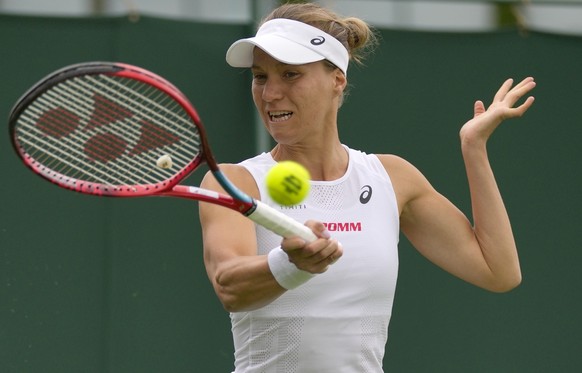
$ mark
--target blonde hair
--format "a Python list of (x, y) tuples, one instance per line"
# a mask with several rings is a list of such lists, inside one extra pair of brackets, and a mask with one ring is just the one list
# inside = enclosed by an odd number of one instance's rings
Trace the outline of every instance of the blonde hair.
[(377, 43), (377, 36), (369, 25), (361, 19), (354, 17), (343, 17), (330, 10), (313, 3), (292, 3), (282, 5), (272, 11), (266, 18), (262, 20), (261, 24), (272, 19), (281, 18), (299, 21), (320, 29), (325, 32), (333, 36), (344, 45), (348, 51), (351, 61), (361, 64), (367, 54), (373, 50)]

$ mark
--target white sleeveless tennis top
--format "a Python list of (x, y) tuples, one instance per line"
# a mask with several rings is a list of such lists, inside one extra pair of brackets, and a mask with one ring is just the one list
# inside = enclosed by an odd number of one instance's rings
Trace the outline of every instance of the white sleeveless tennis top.
[[(255, 177), (260, 192), (261, 200), (301, 222), (311, 219), (325, 222), (332, 236), (342, 242), (344, 256), (324, 273), (316, 276), (296, 289), (288, 291), (269, 305), (254, 311), (230, 313), (235, 351), (235, 373), (343, 373), (382, 373), (382, 364), (396, 285), (398, 266), (399, 217), (395, 195), (389, 176), (376, 156), (346, 148), (349, 152), (349, 165), (345, 175), (336, 181), (313, 181), (309, 195), (303, 203), (294, 207), (281, 207), (270, 199), (264, 185), (265, 174), (276, 163), (268, 152), (240, 163)], [(257, 225), (258, 255), (265, 255), (272, 249), (280, 245), (280, 237)]]

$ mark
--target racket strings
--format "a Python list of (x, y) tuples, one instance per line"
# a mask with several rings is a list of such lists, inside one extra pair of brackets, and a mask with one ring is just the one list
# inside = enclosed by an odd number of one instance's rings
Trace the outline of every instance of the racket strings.
[[(176, 135), (178, 142), (175, 143), (173, 148), (176, 152), (174, 156), (184, 164), (188, 162), (200, 152), (200, 139), (198, 129), (190, 117), (178, 103), (166, 93), (150, 85), (134, 80), (124, 79), (125, 82), (133, 83), (134, 87), (128, 87), (121, 84), (116, 80), (112, 78), (104, 77), (122, 93), (122, 97), (117, 97), (128, 107), (132, 109), (133, 113), (143, 113), (142, 121), (151, 122), (159, 128), (164, 129)], [(130, 132), (136, 127), (126, 126), (125, 128)], [(130, 98), (124, 101), (123, 90), (126, 90), (125, 94)], [(137, 94), (136, 98), (131, 98), (133, 94)], [(115, 89), (112, 93), (119, 92)], [(116, 97), (110, 97), (111, 101)]]
[[(42, 165), (62, 175), (80, 180), (108, 185), (134, 185), (157, 184), (171, 177), (200, 153), (200, 140), (197, 128), (183, 108), (166, 93), (150, 85), (136, 80), (102, 75), (88, 75), (70, 79), (55, 86), (36, 99), (25, 111), (19, 121), (17, 136), (25, 152)], [(165, 154), (171, 155), (174, 163), (172, 171), (155, 167), (157, 158)]]
[[(21, 126), (19, 142), (29, 145), (27, 152), (40, 163), (49, 168), (70, 177), (96, 182), (109, 178), (108, 184), (123, 184), (123, 180), (116, 179), (114, 174), (101, 168), (95, 168), (91, 169), (86, 166), (85, 160), (86, 156), (79, 144), (87, 143), (91, 136), (86, 132), (76, 130), (81, 119), (74, 112), (88, 118), (92, 115), (90, 109), (94, 102), (87, 100), (89, 96), (77, 93), (63, 84), (57, 89), (50, 90), (45, 95), (38, 98), (36, 103), (27, 109), (34, 115), (24, 115), (21, 120), (25, 122), (27, 126)], [(50, 112), (50, 117), (45, 119), (48, 123), (44, 126), (43, 116)], [(57, 133), (67, 137), (53, 136)], [(54, 109), (55, 105), (60, 109)], [(23, 132), (24, 128), (29, 132)], [(105, 143), (104, 148), (108, 148)]]
[[(93, 182), (97, 182), (110, 185), (115, 184), (123, 184), (127, 181), (117, 177), (121, 168), (126, 173), (136, 169), (131, 164), (120, 162), (110, 163), (108, 169), (101, 167), (87, 167), (87, 152), (79, 144), (86, 144), (94, 134), (75, 130), (65, 138), (56, 138), (50, 134), (58, 131), (49, 131), (45, 128), (39, 129), (40, 120), (36, 122), (33, 117), (29, 122), (29, 131), (35, 131), (33, 139), (38, 147), (39, 151), (34, 153), (29, 151), (38, 162), (49, 168), (67, 176)], [(56, 89), (49, 92), (56, 96), (51, 100), (38, 100), (39, 105), (35, 112), (40, 113), (51, 113), (51, 117), (47, 119), (50, 123), (51, 127), (62, 128), (63, 118), (58, 118), (58, 114), (66, 115), (71, 112), (64, 108), (57, 113), (51, 112), (52, 103), (67, 104), (59, 99), (61, 92)], [(92, 143), (94, 148), (102, 150), (104, 154), (112, 153), (111, 144), (107, 141), (108, 137), (96, 137)], [(73, 110), (78, 113), (86, 107), (78, 102), (71, 100), (68, 107), (74, 106)], [(30, 139), (21, 138), (21, 142), (34, 146)], [(107, 119), (95, 118), (105, 123)], [(100, 160), (106, 160), (102, 156)], [(48, 132), (48, 137), (44, 132)]]

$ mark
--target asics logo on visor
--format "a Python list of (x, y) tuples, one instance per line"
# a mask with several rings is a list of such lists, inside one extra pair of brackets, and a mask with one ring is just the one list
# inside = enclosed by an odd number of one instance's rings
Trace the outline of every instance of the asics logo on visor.
[(323, 44), (325, 42), (325, 38), (322, 36), (318, 36), (310, 41), (311, 44), (316, 46), (319, 45)]

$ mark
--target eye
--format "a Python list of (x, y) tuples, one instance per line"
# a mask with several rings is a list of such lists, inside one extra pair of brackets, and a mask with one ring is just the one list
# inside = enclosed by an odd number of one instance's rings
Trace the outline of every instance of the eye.
[(254, 79), (255, 83), (261, 84), (265, 82), (266, 80), (266, 76), (262, 74), (256, 74), (253, 77), (253, 81)]
[(283, 77), (288, 80), (291, 80), (297, 78), (300, 74), (299, 72), (295, 71), (286, 71), (283, 73)]
[(253, 72), (253, 82), (257, 84), (264, 84), (264, 83), (266, 80), (267, 79), (266, 74), (259, 72)]

